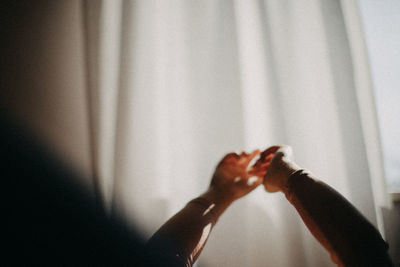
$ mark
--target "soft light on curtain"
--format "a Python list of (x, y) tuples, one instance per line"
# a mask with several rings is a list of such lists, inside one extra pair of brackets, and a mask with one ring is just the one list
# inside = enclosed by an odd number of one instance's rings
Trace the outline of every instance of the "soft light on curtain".
[[(188, 201), (204, 191), (209, 183), (214, 167), (226, 152), (261, 148), (283, 143), (293, 146), (298, 163), (341, 192), (360, 209), (365, 216), (375, 223), (380, 221), (379, 207), (387, 204), (373, 102), (362, 34), (355, 1), (292, 0), (238, 1), (131, 1), (113, 0), (89, 1), (85, 2), (89, 83), (92, 112), (93, 159), (96, 167), (97, 186), (107, 208), (124, 216), (148, 236)], [(267, 194), (261, 187), (250, 195), (234, 204), (219, 221), (198, 261), (200, 266), (331, 266), (328, 255), (308, 232), (295, 211), (280, 194)]]

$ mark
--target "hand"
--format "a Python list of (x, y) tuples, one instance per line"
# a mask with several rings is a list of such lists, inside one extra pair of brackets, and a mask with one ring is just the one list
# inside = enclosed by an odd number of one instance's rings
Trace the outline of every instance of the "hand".
[(216, 169), (210, 185), (210, 189), (215, 190), (220, 197), (232, 201), (244, 196), (261, 184), (263, 180), (263, 176), (259, 176), (253, 175), (248, 172), (248, 166), (251, 160), (256, 156), (260, 154), (260, 150), (256, 150), (249, 154), (243, 152), (239, 155), (235, 153), (228, 154), (221, 160)]
[(300, 169), (298, 165), (293, 162), (293, 153), (291, 147), (287, 146), (272, 146), (266, 150), (260, 155), (260, 159), (256, 162), (251, 173), (259, 175), (264, 175), (264, 180), (263, 184), (267, 192), (275, 192), (280, 191), (284, 192), (289, 176), (296, 171)]

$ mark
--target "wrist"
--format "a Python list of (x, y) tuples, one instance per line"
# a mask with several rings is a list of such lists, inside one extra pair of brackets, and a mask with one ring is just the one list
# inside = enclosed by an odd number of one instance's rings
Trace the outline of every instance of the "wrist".
[(286, 161), (285, 159), (284, 163), (283, 172), (284, 177), (282, 186), (286, 187), (290, 176), (297, 171), (301, 169), (298, 165), (291, 161)]
[(226, 208), (230, 206), (235, 199), (230, 195), (226, 193), (225, 193), (216, 187), (214, 186), (210, 186), (208, 190), (200, 196), (201, 198), (205, 199), (211, 203), (209, 204), (214, 204), (216, 210), (221, 211), (218, 213), (222, 213)]
[(287, 197), (290, 194), (292, 181), (293, 181), (298, 174), (303, 172), (304, 171), (300, 168), (295, 168), (297, 169), (292, 169), (292, 170), (289, 175), (288, 175), (285, 183), (283, 187), (282, 185), (281, 192), (283, 192)]

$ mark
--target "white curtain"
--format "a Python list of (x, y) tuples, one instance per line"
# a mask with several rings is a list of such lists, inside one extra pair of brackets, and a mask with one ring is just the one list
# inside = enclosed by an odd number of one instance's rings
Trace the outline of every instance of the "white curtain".
[[(188, 201), (203, 192), (207, 187), (215, 166), (225, 153), (237, 150), (263, 149), (274, 144), (288, 144), (293, 146), (298, 164), (309, 170), (342, 193), (359, 208), (364, 215), (379, 226), (380, 220), (379, 207), (387, 204), (373, 100), (364, 43), (355, 0), (251, 0), (247, 1), (183, 0), (154, 1), (86, 0), (84, 17), (86, 27), (89, 86), (91, 102), (93, 157), (96, 169), (97, 188), (107, 208), (125, 217), (148, 236)], [(260, 187), (250, 195), (238, 201), (221, 217), (198, 261), (199, 266), (331, 266), (329, 256), (310, 235), (295, 211), (287, 202), (282, 194), (268, 194)]]

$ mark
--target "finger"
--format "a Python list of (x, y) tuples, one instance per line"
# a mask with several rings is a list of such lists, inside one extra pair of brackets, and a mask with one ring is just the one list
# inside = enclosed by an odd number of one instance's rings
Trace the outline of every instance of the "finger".
[(239, 158), (238, 164), (241, 165), (241, 166), (246, 164), (247, 160), (250, 155), (251, 154), (247, 154), (247, 153), (243, 151), (239, 154), (240, 160)]
[(226, 154), (220, 162), (220, 164), (232, 161), (235, 161), (240, 159), (240, 156), (236, 153), (232, 152), (227, 154)]
[(260, 150), (257, 149), (255, 150), (250, 154), (245, 156), (245, 159), (243, 163), (245, 166), (249, 165), (249, 164), (256, 156), (260, 154)]
[(257, 164), (250, 167), (249, 170), (262, 170), (266, 168), (270, 165), (271, 161), (269, 160), (270, 161), (262, 162), (258, 162)]
[(269, 161), (259, 166), (259, 169), (265, 170), (270, 166), (271, 162), (272, 161)]
[(267, 163), (259, 167), (250, 169), (248, 172), (248, 174), (249, 176), (254, 175), (261, 177), (264, 177), (266, 174), (270, 165), (270, 162)]
[(258, 166), (251, 166), (249, 169), (249, 171), (264, 171), (270, 166), (271, 162), (272, 161), (270, 161), (260, 164), (256, 165)]
[(233, 152), (226, 154), (223, 159), (227, 159), (234, 158), (239, 159), (240, 157), (237, 153)]
[(275, 155), (271, 153), (271, 154), (268, 155), (265, 159), (266, 162), (270, 161), (273, 157)]
[(275, 154), (269, 154), (268, 156), (263, 159), (260, 158), (253, 166), (253, 167), (257, 168), (261, 167), (267, 163), (271, 162), (271, 161)]
[(275, 153), (272, 153), (270, 154), (261, 161), (259, 161), (260, 164), (264, 164), (271, 161), (272, 158), (274, 157)]
[(253, 169), (249, 169), (247, 172), (247, 176), (250, 176), (265, 172), (266, 171), (265, 169), (257, 168), (251, 168)]
[(273, 157), (276, 152), (282, 146), (272, 146), (270, 147), (261, 153), (260, 157), (254, 165), (255, 166), (265, 163), (267, 161), (268, 161), (273, 158)]
[(263, 159), (267, 157), (268, 155), (273, 154), (283, 146), (277, 145), (276, 146), (272, 146), (267, 149), (261, 153), (260, 158), (261, 159)]

